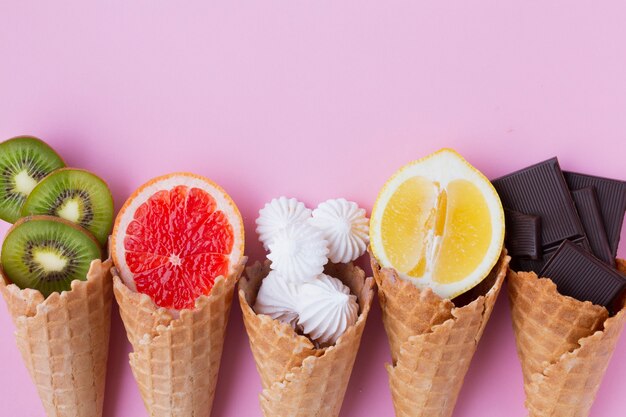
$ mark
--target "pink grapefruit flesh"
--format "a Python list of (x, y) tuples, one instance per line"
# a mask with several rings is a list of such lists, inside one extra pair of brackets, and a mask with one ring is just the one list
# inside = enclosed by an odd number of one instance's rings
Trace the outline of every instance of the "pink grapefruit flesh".
[(124, 281), (141, 293), (147, 294), (158, 306), (173, 309), (193, 308), (196, 299), (200, 296), (209, 294), (217, 276), (228, 276), (243, 253), (243, 226), (240, 214), (229, 196), (220, 188), (209, 180), (192, 174), (171, 174), (151, 181), (136, 191), (128, 200), (118, 215), (114, 229), (112, 246), (114, 260)]

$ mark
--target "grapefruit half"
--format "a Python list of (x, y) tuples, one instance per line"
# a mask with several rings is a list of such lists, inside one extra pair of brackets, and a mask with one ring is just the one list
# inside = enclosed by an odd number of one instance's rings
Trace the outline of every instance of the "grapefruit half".
[(193, 307), (198, 296), (209, 294), (217, 277), (221, 275), (228, 276), (244, 253), (244, 227), (240, 213), (233, 201), (223, 189), (209, 179), (190, 173), (174, 173), (153, 179), (136, 190), (125, 203), (116, 218), (111, 241), (112, 257), (124, 282), (132, 289), (150, 296), (157, 306), (177, 310)]

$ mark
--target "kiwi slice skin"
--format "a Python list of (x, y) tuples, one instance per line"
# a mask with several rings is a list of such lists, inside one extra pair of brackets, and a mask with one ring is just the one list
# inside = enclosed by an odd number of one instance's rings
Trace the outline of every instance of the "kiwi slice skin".
[(52, 216), (31, 216), (18, 220), (8, 231), (2, 247), (1, 262), (4, 273), (12, 283), (23, 289), (30, 288), (40, 291), (44, 297), (48, 297), (51, 293), (70, 290), (72, 280), (85, 280), (92, 260), (102, 258), (103, 254), (100, 244), (90, 233), (74, 223)]
[(86, 170), (70, 168), (61, 168), (46, 176), (32, 191), (22, 207), (21, 216), (38, 215), (50, 215), (60, 217), (76, 223), (90, 232), (95, 236), (102, 246), (105, 245), (112, 228), (114, 209), (113, 199), (107, 184), (100, 177)]
[(63, 159), (48, 145), (39, 139), (31, 136), (19, 136), (0, 143), (0, 218), (11, 223), (17, 221), (21, 213), (21, 208), (33, 186), (50, 173), (55, 170), (65, 166)]

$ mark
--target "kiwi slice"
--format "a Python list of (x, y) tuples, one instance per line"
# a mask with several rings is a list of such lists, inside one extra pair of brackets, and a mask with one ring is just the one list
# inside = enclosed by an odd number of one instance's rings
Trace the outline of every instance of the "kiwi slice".
[(64, 167), (65, 163), (57, 153), (44, 142), (34, 137), (26, 136), (19, 136), (0, 143), (0, 218), (11, 223), (15, 222), (20, 216), (21, 208), (27, 197), (40, 180), (56, 169)]
[(21, 212), (22, 216), (35, 215), (49, 215), (56, 216), (75, 223), (91, 232), (104, 247), (111, 230), (113, 220), (114, 206), (110, 190), (105, 182), (93, 173), (84, 170), (69, 168), (63, 168), (53, 172), (46, 177), (33, 189), (23, 205)]
[(102, 251), (98, 241), (87, 231), (74, 223), (52, 216), (31, 216), (18, 220), (9, 230), (2, 245), (1, 262), (5, 275), (20, 288), (30, 288), (38, 290), (46, 297), (54, 292), (59, 292), (71, 289), (71, 281), (76, 280), (85, 280), (92, 260), (102, 258)]

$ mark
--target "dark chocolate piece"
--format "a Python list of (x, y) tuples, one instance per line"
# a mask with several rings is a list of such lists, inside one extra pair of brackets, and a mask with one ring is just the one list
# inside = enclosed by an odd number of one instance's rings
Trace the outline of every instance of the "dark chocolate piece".
[(585, 236), (583, 227), (578, 215), (567, 184), (559, 166), (557, 158), (553, 158), (546, 161), (536, 164), (494, 180), (493, 184), (500, 196), (504, 207), (527, 214), (537, 215), (541, 217), (541, 238), (544, 251), (552, 246), (556, 246), (566, 239), (576, 240)]
[(572, 191), (591, 186), (595, 187), (609, 244), (610, 245), (612, 257), (616, 257), (622, 227), (626, 210), (626, 182), (618, 180), (570, 172), (565, 172), (564, 174), (568, 184)]
[[(532, 271), (539, 274), (560, 246), (554, 246), (543, 251), (542, 259), (536, 260), (513, 258), (511, 262), (511, 267), (517, 271)], [(591, 252), (591, 248), (587, 239), (583, 237), (572, 242), (585, 251)]]
[(615, 258), (612, 254), (608, 240), (601, 212), (594, 187), (587, 187), (572, 191), (572, 195), (592, 251), (595, 256), (609, 265), (615, 267)]
[(594, 304), (604, 306), (611, 311), (614, 303), (622, 294), (626, 286), (626, 277), (578, 246), (566, 240), (561, 245), (541, 272), (539, 276), (549, 278), (556, 284), (559, 293), (583, 301), (590, 301)]
[(512, 257), (529, 259), (534, 260), (540, 260), (542, 255), (541, 242), (541, 220), (539, 216), (529, 215), (509, 209), (504, 209), (506, 226), (505, 245), (509, 253)]

